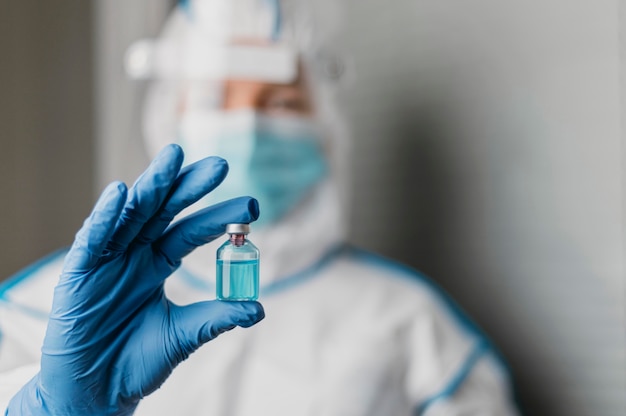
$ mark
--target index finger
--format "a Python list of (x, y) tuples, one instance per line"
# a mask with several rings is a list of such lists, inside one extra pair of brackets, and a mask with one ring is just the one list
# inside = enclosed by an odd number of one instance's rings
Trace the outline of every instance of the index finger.
[(255, 221), (259, 215), (259, 207), (256, 199), (249, 197), (241, 197), (233, 199), (208, 207), (189, 216), (177, 223), (165, 232), (162, 237), (155, 241), (154, 246), (172, 265), (177, 265), (182, 258), (198, 247), (210, 242), (224, 233), (227, 223), (249, 223)]
[(143, 227), (159, 209), (166, 198), (180, 170), (183, 160), (183, 153), (181, 147), (173, 144), (166, 147), (161, 151), (142, 175), (137, 180), (130, 190), (128, 200), (116, 225), (114, 233), (107, 248), (112, 251), (123, 251), (134, 239)]

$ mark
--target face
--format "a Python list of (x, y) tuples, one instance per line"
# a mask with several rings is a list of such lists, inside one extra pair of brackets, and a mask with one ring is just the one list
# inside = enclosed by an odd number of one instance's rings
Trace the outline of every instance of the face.
[(328, 169), (322, 146), (321, 133), (313, 117), (310, 96), (301, 78), (287, 85), (281, 85), (248, 80), (226, 80), (216, 88), (215, 84), (196, 85), (196, 87), (213, 87), (217, 95), (211, 99), (203, 99), (202, 95), (208, 88), (189, 89), (188, 94), (200, 92), (197, 96), (186, 96), (197, 106), (181, 116), (179, 140), (191, 162), (212, 154), (225, 158), (230, 165), (229, 178), (204, 201), (208, 204), (214, 203), (241, 195), (254, 195), (263, 207), (261, 226), (276, 222), (291, 210), (319, 183), (326, 177)]

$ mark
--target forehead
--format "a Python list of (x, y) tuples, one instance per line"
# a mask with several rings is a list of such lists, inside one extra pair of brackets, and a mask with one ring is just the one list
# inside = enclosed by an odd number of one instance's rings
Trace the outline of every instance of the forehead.
[(297, 77), (292, 81), (288, 83), (274, 83), (265, 81), (250, 79), (229, 78), (224, 80), (222, 85), (228, 88), (236, 88), (261, 91), (283, 89), (295, 89), (303, 91), (306, 91), (306, 85), (302, 69), (300, 66), (298, 69)]

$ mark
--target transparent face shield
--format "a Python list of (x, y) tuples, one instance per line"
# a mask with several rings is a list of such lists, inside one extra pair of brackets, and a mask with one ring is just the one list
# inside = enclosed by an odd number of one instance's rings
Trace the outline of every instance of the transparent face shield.
[(228, 111), (245, 106), (245, 93), (240, 94), (242, 87), (257, 88), (262, 84), (264, 91), (261, 101), (248, 106), (276, 115), (285, 109), (291, 115), (306, 112), (324, 125), (340, 125), (334, 95), (340, 80), (344, 82), (345, 62), (332, 52), (314, 32), (326, 36), (333, 32), (328, 26), (335, 12), (317, 14), (322, 26), (313, 24), (315, 14), (308, 11), (309, 3), (274, 0), (184, 0), (174, 9), (157, 38), (140, 40), (129, 46), (125, 58), (125, 69), (130, 78), (143, 81), (145, 94), (143, 102), (143, 131), (149, 154), (153, 155), (163, 145), (175, 139), (177, 122), (181, 114), (197, 108), (210, 108), (214, 111)]
[(277, 0), (192, 0), (180, 4), (171, 15), (158, 38), (140, 40), (129, 47), (125, 57), (126, 72), (131, 78), (146, 81), (146, 94), (143, 111), (143, 131), (149, 153), (153, 154), (164, 145), (179, 138), (181, 121), (190, 115), (196, 118), (203, 113), (207, 122), (220, 121), (220, 117), (210, 117), (216, 113), (247, 109), (275, 114), (281, 109), (293, 110), (293, 114), (305, 109), (310, 110), (310, 105), (302, 102), (313, 100), (305, 97), (305, 88), (299, 77), (300, 72), (298, 50), (287, 40), (286, 31), (281, 24), (281, 11)]

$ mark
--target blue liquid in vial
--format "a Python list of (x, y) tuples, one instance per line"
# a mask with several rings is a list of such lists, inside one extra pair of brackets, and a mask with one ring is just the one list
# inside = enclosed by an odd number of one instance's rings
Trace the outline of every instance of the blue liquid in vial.
[(221, 300), (254, 300), (258, 299), (259, 289), (258, 272), (259, 274), (259, 260), (242, 260), (238, 261), (222, 260), (217, 260), (217, 278), (216, 280), (217, 298)]

